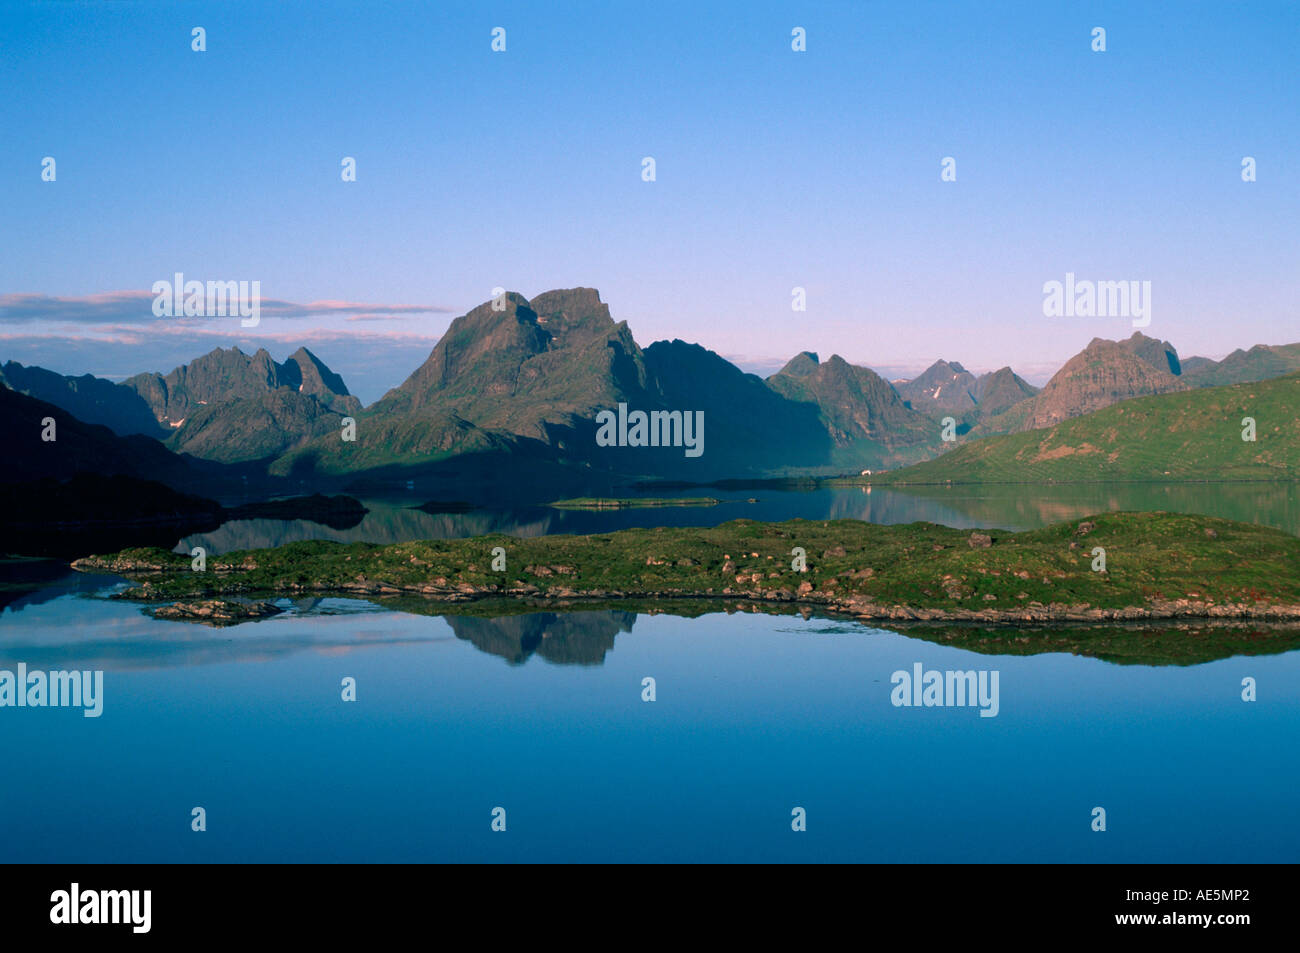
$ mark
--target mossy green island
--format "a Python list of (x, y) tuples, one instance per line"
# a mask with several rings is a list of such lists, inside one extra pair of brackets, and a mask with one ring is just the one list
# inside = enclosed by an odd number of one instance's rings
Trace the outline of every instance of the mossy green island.
[(115, 572), (137, 583), (123, 597), (151, 602), (332, 593), (375, 597), (416, 597), (437, 603), (509, 603), (564, 606), (635, 602), (648, 605), (710, 600), (739, 605), (800, 607), (867, 620), (958, 621), (998, 626), (1066, 622), (1087, 623), (1160, 619), (1234, 619), (1300, 622), (1300, 539), (1278, 530), (1209, 517), (1156, 512), (1107, 514), (1024, 532), (958, 530), (928, 523), (886, 526), (851, 520), (764, 522), (740, 519), (709, 528), (633, 529), (598, 535), (518, 538), (501, 535), (380, 545), (315, 541), (208, 557), (205, 571), (193, 571), (189, 556), (158, 549), (134, 549), (76, 560), (78, 570)]
[(582, 497), (555, 501), (549, 504), (552, 508), (567, 509), (598, 510), (632, 508), (677, 507), (717, 506), (721, 501), (710, 497), (693, 497), (671, 498), (649, 497), (615, 498)]

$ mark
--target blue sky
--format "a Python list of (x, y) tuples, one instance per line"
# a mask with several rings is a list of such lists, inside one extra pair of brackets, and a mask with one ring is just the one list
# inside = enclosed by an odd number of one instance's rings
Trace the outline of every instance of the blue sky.
[[(1044, 318), (1042, 283), (1065, 277), (1152, 281), (1152, 335), (1172, 341), (1184, 356), (1300, 339), (1300, 83), (1300, 3), (734, 3), (490, 3), (52, 3), (0, 4), (0, 358), (110, 376), (169, 368), (216, 346), (267, 347), (280, 358), (305, 342), (369, 402), (418, 366), (448, 322), (503, 286), (529, 296), (557, 287), (594, 286), (642, 344), (671, 336), (699, 342), (752, 368), (772, 366), (805, 348), (900, 373), (943, 357), (980, 370), (1008, 364), (1038, 380), (1095, 337), (1127, 337), (1127, 318)], [(178, 271), (198, 280), (260, 280), (263, 297), (296, 304), (250, 330), (226, 319), (85, 318), (86, 307), (25, 312), (34, 295), (73, 299), (147, 289)], [(340, 181), (341, 157), (357, 158), (357, 182)], [(1257, 159), (1258, 182), (1241, 182), (1241, 157)], [(940, 182), (940, 159), (956, 158), (957, 182)], [(807, 312), (791, 311), (791, 287), (807, 288)], [(807, 29), (807, 52), (790, 50), (792, 27)], [(193, 26), (207, 29), (207, 52), (190, 50)], [(42, 157), (56, 157), (57, 181), (41, 182)], [(657, 181), (641, 181), (641, 157), (656, 158)], [(1107, 29), (1107, 52), (1090, 49), (1094, 26)], [(494, 26), (506, 28), (506, 52), (489, 49)]]

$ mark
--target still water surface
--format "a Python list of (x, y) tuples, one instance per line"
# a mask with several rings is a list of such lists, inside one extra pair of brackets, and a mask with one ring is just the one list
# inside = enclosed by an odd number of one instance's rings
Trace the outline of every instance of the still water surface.
[[(13, 602), (0, 615), (0, 667), (104, 669), (104, 714), (93, 720), (72, 709), (0, 708), (1, 861), (794, 861), (1293, 861), (1300, 850), (1300, 826), (1293, 802), (1300, 771), (1295, 752), (1300, 710), (1300, 653), (1235, 658), (1184, 667), (1121, 665), (1063, 654), (1008, 656), (978, 654), (850, 622), (717, 612), (692, 619), (608, 611), (482, 619), (407, 614), (348, 599), (302, 600), (279, 617), (223, 629), (150, 619), (135, 605), (103, 598), (118, 583), (110, 577), (79, 577), (76, 586)], [(981, 719), (976, 707), (908, 708), (891, 705), (891, 674), (920, 662), (925, 668), (999, 671), (999, 714)], [(1241, 701), (1241, 679), (1257, 678), (1259, 701)], [(194, 806), (207, 809), (207, 832), (189, 830)], [(1109, 812), (1105, 834), (1089, 829), (1097, 805)], [(356, 678), (356, 702), (340, 700), (343, 677)], [(795, 806), (807, 811), (807, 832), (790, 830)], [(491, 811), (506, 808), (507, 831), (491, 831)], [(641, 700), (645, 676), (656, 678), (656, 701)]]
[[(1293, 794), (1300, 781), (1300, 652), (1230, 658), (1188, 666), (1121, 665), (1067, 654), (984, 655), (843, 620), (714, 612), (693, 619), (619, 611), (526, 614), (497, 619), (410, 614), (351, 599), (284, 600), (284, 615), (224, 629), (151, 619), (139, 606), (105, 598), (123, 582), (43, 564), (9, 565), (0, 613), (0, 669), (103, 669), (104, 713), (94, 720), (70, 709), (0, 708), (0, 861), (544, 861), (1295, 861), (1300, 846)], [(724, 499), (717, 507), (584, 512), (532, 506), (431, 515), (409, 507), (420, 500), (367, 501), (372, 512), (348, 531), (303, 521), (239, 520), (176, 544), (219, 552), (313, 538), (379, 542), (482, 534), (596, 533), (632, 526), (713, 525), (731, 519), (846, 518), (1021, 530), (1104, 511), (1165, 509), (1247, 520), (1300, 533), (1296, 484), (1203, 485), (685, 491)], [(999, 672), (999, 714), (981, 719), (977, 707), (909, 708), (890, 704), (892, 673), (926, 668)], [(1258, 702), (1241, 701), (1242, 678), (1258, 680)], [(207, 809), (208, 831), (189, 830), (194, 806)], [(1106, 808), (1108, 831), (1091, 831), (1092, 810)], [(489, 828), (494, 807), (506, 808), (507, 831)], [(807, 831), (790, 830), (795, 806), (807, 811)], [(356, 702), (340, 699), (344, 677), (356, 678)], [(656, 701), (641, 701), (646, 676), (656, 679)]]
[(495, 507), (432, 515), (412, 507), (422, 499), (365, 500), (370, 511), (357, 526), (342, 531), (303, 520), (231, 520), (213, 532), (188, 536), (176, 544), (177, 552), (203, 546), (210, 555), (310, 539), (387, 543), (434, 538), (460, 538), (491, 533), (531, 536), (559, 533), (592, 534), (633, 527), (662, 526), (713, 526), (739, 517), (765, 521), (852, 518), (886, 525), (924, 521), (961, 528), (994, 528), (1019, 531), (1109, 511), (1166, 511), (1195, 513), (1273, 526), (1300, 536), (1300, 482), (1166, 485), (1132, 484), (1051, 486), (963, 486), (901, 489), (854, 487), (800, 491), (756, 489), (738, 491), (707, 488), (665, 492), (661, 496), (711, 497), (723, 501), (716, 506), (635, 508), (598, 511), (564, 510), (546, 506)]

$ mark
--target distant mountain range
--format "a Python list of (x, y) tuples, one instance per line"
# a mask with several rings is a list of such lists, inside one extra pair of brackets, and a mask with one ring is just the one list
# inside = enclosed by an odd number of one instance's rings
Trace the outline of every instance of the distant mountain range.
[[(1275, 377), (1300, 369), (1300, 344), (1253, 347), (1216, 362), (1201, 357), (1181, 361), (1173, 345), (1137, 333), (1123, 342), (1095, 339), (1038, 391), (1008, 367), (976, 377), (955, 361), (940, 360), (913, 380), (890, 383), (869, 368), (803, 351), (766, 380), (742, 371), (712, 351), (676, 339), (639, 347), (625, 322), (615, 322), (595, 289), (574, 288), (526, 298), (513, 292), (455, 319), (422, 365), (374, 405), (364, 409), (338, 375), (304, 347), (279, 364), (264, 350), (218, 349), (170, 372), (139, 374), (119, 384), (88, 376), (70, 377), (10, 362), (0, 368), (1, 394), (17, 415), (6, 415), (6, 431), (58, 411), (68, 444), (22, 451), (3, 470), (4, 481), (63, 475), (107, 460), (110, 472), (184, 475), (189, 465), (176, 454), (308, 482), (362, 478), (397, 481), (453, 461), (474, 459), (490, 469), (492, 460), (633, 477), (706, 480), (730, 477), (826, 474), (861, 468), (892, 468), (929, 459), (951, 447), (940, 439), (942, 420), (951, 416), (967, 438), (1048, 428), (1130, 399)], [(704, 453), (690, 458), (677, 446), (601, 446), (597, 440), (599, 413), (620, 408), (624, 414), (704, 413)], [(345, 417), (355, 421), (355, 440), (343, 440)], [(14, 433), (24, 446), (37, 431)]]
[[(1277, 378), (1222, 386), (1191, 389), (1133, 399), (1041, 429), (964, 441), (934, 460), (869, 478), (872, 483), (896, 484), (983, 483), (1043, 483), (1211, 481), (1295, 479), (1300, 472), (1300, 372)], [(1254, 440), (1242, 439), (1246, 417), (1255, 421)]]
[(1236, 383), (1259, 381), (1285, 375), (1300, 368), (1300, 343), (1280, 346), (1257, 345), (1248, 351), (1236, 350), (1219, 362), (1199, 357), (1189, 358), (1183, 365), (1183, 375), (1196, 386), (1219, 386)]
[(976, 378), (959, 363), (939, 360), (915, 379), (896, 383), (897, 390), (910, 406), (931, 416), (951, 414), (970, 422), (996, 414), (1034, 395), (1038, 391), (1014, 373), (1009, 366)]

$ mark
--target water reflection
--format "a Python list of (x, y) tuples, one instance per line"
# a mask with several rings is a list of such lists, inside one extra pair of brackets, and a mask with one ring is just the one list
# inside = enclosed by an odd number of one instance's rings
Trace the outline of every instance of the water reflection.
[[(109, 597), (121, 583), (88, 594), (64, 588), (62, 594), (0, 611), (0, 663), (21, 661), (50, 668), (124, 670), (168, 668), (235, 662), (266, 662), (301, 653), (343, 655), (379, 647), (465, 644), (516, 667), (538, 660), (559, 666), (604, 666), (620, 634), (631, 633), (640, 618), (669, 614), (704, 634), (720, 616), (741, 613), (809, 619), (815, 615), (806, 607), (701, 601), (609, 608), (564, 610), (472, 605), (449, 612), (447, 604), (418, 596), (384, 600), (382, 604), (350, 598), (279, 599), (282, 615), (220, 628), (196, 622), (153, 619), (146, 606)], [(1238, 622), (1180, 624), (1161, 623), (989, 628), (919, 623), (893, 626), (887, 631), (944, 647), (993, 656), (1075, 655), (1121, 665), (1188, 666), (1231, 657), (1277, 655), (1300, 648), (1300, 627)], [(822, 617), (822, 625), (797, 630), (810, 635), (854, 634), (865, 639), (884, 630), (851, 619)]]
[(712, 507), (662, 507), (596, 511), (560, 510), (545, 506), (473, 509), (466, 512), (428, 514), (412, 507), (413, 500), (365, 500), (369, 511), (359, 524), (345, 531), (302, 520), (231, 520), (214, 531), (186, 536), (175, 547), (178, 552), (202, 546), (211, 554), (317, 539), (385, 544), (420, 539), (459, 538), (496, 533), (527, 537), (560, 533), (595, 534), (636, 527), (673, 526), (711, 526), (742, 517), (766, 521), (849, 518), (886, 525), (924, 521), (960, 528), (997, 528), (1016, 532), (1107, 511), (1168, 511), (1193, 513), (1269, 525), (1300, 536), (1300, 483), (1161, 484), (1130, 484), (1049, 486), (847, 487), (806, 490), (699, 490), (723, 501)]

